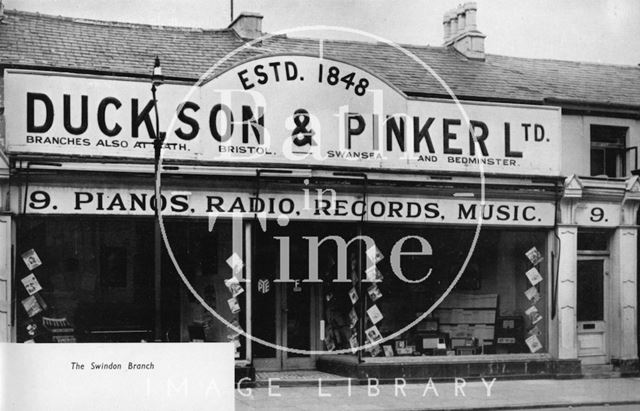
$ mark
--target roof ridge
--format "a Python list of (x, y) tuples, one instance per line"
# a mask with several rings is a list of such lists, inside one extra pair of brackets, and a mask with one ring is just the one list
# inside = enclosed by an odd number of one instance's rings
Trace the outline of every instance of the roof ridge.
[(205, 28), (182, 26), (156, 25), (141, 23), (126, 22), (107, 20), (102, 20), (49, 14), (22, 10), (13, 9), (11, 10), (5, 10), (5, 15), (22, 15), (40, 17), (51, 19), (73, 22), (73, 23), (88, 24), (99, 26), (105, 26), (129, 28), (145, 28), (163, 30), (170, 30), (184, 32), (221, 32), (234, 31), (229, 28)]
[(527, 57), (504, 55), (500, 54), (486, 53), (487, 56), (498, 57), (509, 59), (513, 59), (531, 61), (542, 61), (558, 63), (570, 63), (578, 65), (589, 66), (608, 67), (612, 67), (628, 69), (633, 69), (637, 70), (640, 69), (640, 63), (637, 65), (622, 64), (610, 63), (604, 63), (594, 62), (575, 60), (571, 60), (552, 58), (539, 58)]
[(284, 37), (285, 39), (314, 41), (323, 40), (323, 42), (330, 42), (354, 44), (387, 45), (391, 46), (396, 45), (405, 48), (435, 49), (436, 50), (446, 50), (448, 47), (440, 46), (426, 45), (403, 43), (393, 41), (389, 40), (388, 42), (372, 39), (371, 41), (327, 38), (320, 38), (301, 36), (292, 36), (285, 33), (274, 33), (271, 37), (275, 38), (280, 37)]

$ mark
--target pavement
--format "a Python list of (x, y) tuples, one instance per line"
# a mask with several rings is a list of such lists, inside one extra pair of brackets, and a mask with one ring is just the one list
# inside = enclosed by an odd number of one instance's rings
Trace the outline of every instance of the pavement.
[(402, 380), (389, 384), (376, 385), (374, 380), (370, 385), (343, 384), (323, 384), (322, 380), (312, 385), (288, 387), (279, 385), (279, 380), (272, 378), (270, 388), (268, 382), (262, 388), (240, 389), (236, 391), (236, 410), (303, 410), (307, 411), (322, 410), (515, 410), (584, 408), (590, 410), (640, 410), (640, 378), (615, 378), (559, 380), (544, 379), (532, 380), (478, 380), (438, 381), (404, 385)]

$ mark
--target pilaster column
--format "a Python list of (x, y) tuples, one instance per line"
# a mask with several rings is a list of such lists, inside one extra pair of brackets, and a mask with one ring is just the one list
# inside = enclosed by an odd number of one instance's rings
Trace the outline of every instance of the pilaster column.
[(636, 330), (637, 324), (637, 289), (636, 285), (637, 267), (637, 228), (633, 226), (623, 226), (616, 229), (612, 241), (612, 251), (613, 265), (618, 270), (611, 270), (612, 302), (611, 312), (614, 316), (612, 323), (611, 353), (612, 357), (620, 359), (637, 359), (637, 334)]
[(576, 321), (577, 281), (577, 226), (573, 225), (559, 225), (557, 229), (557, 235), (560, 240), (558, 280), (557, 298), (558, 320), (558, 336), (559, 340), (558, 355), (559, 359), (570, 359), (577, 358), (577, 325)]
[(566, 178), (564, 185), (564, 192), (560, 204), (556, 233), (559, 240), (558, 252), (559, 254), (556, 304), (558, 316), (558, 359), (574, 359), (578, 356), (577, 333), (577, 247), (578, 227), (576, 223), (576, 208), (582, 198), (583, 184), (577, 176), (573, 175)]
[(613, 351), (611, 355), (621, 360), (638, 359), (637, 328), (637, 281), (638, 255), (638, 226), (637, 215), (640, 204), (640, 179), (636, 175), (627, 180), (625, 187), (625, 193), (621, 209), (621, 225), (616, 231), (613, 238), (614, 262), (618, 269), (617, 277), (613, 277), (612, 282), (614, 300), (612, 310), (615, 317), (613, 335), (618, 337), (611, 338)]
[(10, 216), (6, 215), (0, 215), (0, 342), (9, 342), (11, 338), (10, 325), (12, 315), (11, 310), (10, 292), (11, 288), (11, 264), (12, 258), (11, 254), (12, 236), (12, 221)]

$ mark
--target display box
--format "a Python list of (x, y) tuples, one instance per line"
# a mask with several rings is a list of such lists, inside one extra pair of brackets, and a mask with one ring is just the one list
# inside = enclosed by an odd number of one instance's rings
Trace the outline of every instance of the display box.
[(452, 328), (450, 334), (451, 337), (462, 338), (471, 338), (472, 336), (472, 332), (470, 326), (466, 324), (459, 324), (453, 327)]
[(413, 355), (415, 351), (415, 346), (410, 345), (400, 348), (396, 348), (396, 351), (398, 355)]
[(497, 328), (496, 332), (500, 335), (508, 335), (516, 333), (521, 333), (524, 329), (524, 323), (522, 317), (518, 316), (502, 316), (498, 317), (497, 324)]
[(522, 317), (518, 316), (501, 316), (497, 318), (495, 334), (497, 348), (496, 346), (497, 353), (510, 353), (521, 352), (523, 347), (525, 330), (524, 329), (524, 321)]
[(471, 323), (475, 323), (476, 313), (474, 310), (459, 310), (457, 313), (458, 319), (459, 320), (455, 322), (468, 324)]
[(437, 337), (425, 337), (421, 339), (421, 348), (424, 349), (435, 349), (438, 347), (438, 343), (440, 339)]
[(484, 294), (480, 295), (472, 294), (452, 293), (441, 303), (440, 308), (497, 308), (497, 294)]
[(440, 349), (446, 349), (447, 345), (447, 338), (445, 334), (441, 333), (430, 333), (426, 334), (417, 335), (416, 342), (416, 346), (419, 351), (433, 350)]
[(420, 332), (437, 332), (438, 330), (439, 324), (438, 320), (434, 319), (427, 319), (417, 324), (417, 331)]
[(452, 338), (451, 341), (451, 346), (455, 348), (460, 347), (468, 346), (472, 346), (473, 344), (473, 340), (468, 338)]
[(478, 352), (477, 347), (467, 346), (469, 347), (456, 347), (456, 355), (476, 355)]
[(474, 325), (472, 333), (473, 337), (477, 338), (481, 343), (485, 341), (494, 341), (494, 326), (486, 325)]
[(482, 353), (485, 354), (496, 354), (496, 346), (493, 344), (483, 344), (482, 347)]

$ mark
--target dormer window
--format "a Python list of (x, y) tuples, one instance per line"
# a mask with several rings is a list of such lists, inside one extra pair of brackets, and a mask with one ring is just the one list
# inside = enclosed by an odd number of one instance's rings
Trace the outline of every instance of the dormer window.
[(590, 129), (591, 143), (591, 176), (608, 177), (624, 177), (626, 173), (625, 166), (625, 145), (628, 128), (624, 127), (607, 126), (599, 125), (591, 125)]

